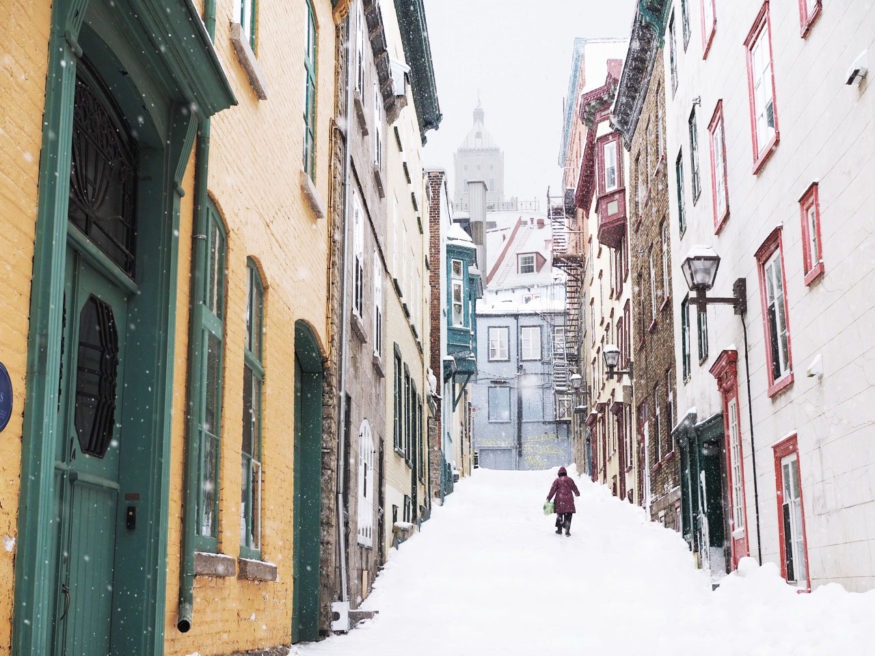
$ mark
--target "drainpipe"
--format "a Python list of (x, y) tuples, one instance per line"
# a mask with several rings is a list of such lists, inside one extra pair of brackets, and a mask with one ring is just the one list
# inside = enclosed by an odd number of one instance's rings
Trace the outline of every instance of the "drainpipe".
[(343, 501), (343, 490), (346, 482), (345, 477), (346, 444), (344, 439), (346, 410), (345, 373), (348, 363), (347, 335), (348, 313), (346, 274), (348, 270), (349, 250), (346, 232), (348, 225), (346, 218), (350, 204), (351, 186), (349, 182), (349, 172), (351, 168), (350, 133), (350, 123), (352, 119), (352, 94), (350, 90), (353, 86), (352, 74), (352, 41), (353, 11), (351, 6), (347, 16), (346, 63), (346, 123), (343, 130), (345, 150), (342, 176), (343, 182), (343, 204), (341, 211), (343, 229), (342, 268), (340, 275), (341, 289), (341, 315), (340, 366), (338, 372), (339, 404), (338, 439), (338, 455), (337, 522), (340, 553), (341, 601), (349, 601), (345, 521), (346, 511)]
[[(185, 465), (184, 476), (182, 550), (177, 622), (177, 629), (182, 633), (187, 633), (191, 628), (193, 616), (194, 556), (195, 550), (194, 540), (197, 519), (198, 453), (196, 440), (187, 439), (185, 445)], [(196, 146), (195, 177), (195, 213), (192, 240), (192, 259), (191, 290), (201, 289), (203, 267), (196, 265), (206, 257), (206, 207), (208, 200), (208, 174), (210, 131), (210, 117), (203, 117), (199, 122)], [(216, 12), (216, 0), (205, 0), (203, 21), (212, 42), (215, 38)]]
[(746, 324), (744, 320), (746, 316), (742, 315), (742, 319), (747, 390), (748, 396), (748, 405), (749, 423), (753, 477), (755, 510), (757, 541), (758, 561), (761, 566), (762, 562), (762, 553), (760, 527), (759, 499), (758, 492), (756, 457), (756, 449), (754, 439), (754, 425), (752, 409), (751, 382), (748, 353), (748, 341)]

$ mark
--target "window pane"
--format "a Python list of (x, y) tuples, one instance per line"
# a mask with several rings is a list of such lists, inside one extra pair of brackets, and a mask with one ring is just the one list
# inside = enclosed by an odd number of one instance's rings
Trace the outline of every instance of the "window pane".
[(520, 347), (521, 351), (520, 355), (522, 360), (541, 360), (541, 336), (540, 327), (536, 326), (525, 326), (521, 328), (520, 338), (521, 342)]
[(488, 392), (488, 420), (491, 422), (510, 422), (510, 388), (506, 387), (489, 387)]
[(520, 378), (521, 390), (522, 416), (522, 421), (542, 421), (544, 418), (543, 403), (543, 392), (536, 378), (527, 376)]

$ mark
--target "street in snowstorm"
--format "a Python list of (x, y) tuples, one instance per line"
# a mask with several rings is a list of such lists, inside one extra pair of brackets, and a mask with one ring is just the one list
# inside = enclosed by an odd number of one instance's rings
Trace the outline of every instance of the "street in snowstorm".
[(379, 612), (347, 634), (291, 647), (290, 656), (389, 656), (414, 653), (418, 656), (535, 656), (543, 654), (603, 654), (612, 653), (661, 655), (764, 656), (847, 654), (869, 654), (875, 641), (875, 592), (849, 593), (837, 584), (823, 585), (809, 594), (799, 594), (782, 580), (775, 565), (759, 566), (748, 558), (713, 591), (709, 575), (694, 566), (691, 554), (680, 535), (646, 519), (644, 510), (611, 496), (608, 489), (570, 471), (581, 492), (569, 536), (554, 533), (554, 516), (544, 516), (542, 506), (557, 469), (542, 471), (496, 471), (479, 469), (462, 481), (417, 535), (400, 545), (376, 580), (374, 590), (361, 608)]

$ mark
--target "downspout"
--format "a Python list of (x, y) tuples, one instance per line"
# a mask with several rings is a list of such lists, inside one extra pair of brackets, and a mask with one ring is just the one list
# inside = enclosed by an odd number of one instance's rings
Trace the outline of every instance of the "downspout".
[[(177, 623), (177, 630), (186, 634), (191, 628), (193, 616), (193, 589), (195, 573), (194, 561), (198, 495), (197, 491), (199, 451), (190, 431), (185, 443), (185, 463), (184, 476), (182, 548)], [(206, 210), (208, 199), (208, 173), (210, 138), (210, 117), (200, 118), (196, 146), (195, 171), (195, 211), (192, 242), (191, 290), (201, 289), (203, 267), (198, 265), (206, 259)], [(212, 42), (215, 38), (216, 12), (216, 0), (205, 0), (203, 21)]]
[(348, 315), (346, 274), (347, 276), (349, 252), (346, 232), (348, 225), (347, 217), (350, 204), (351, 187), (349, 183), (349, 173), (351, 166), (350, 133), (350, 123), (352, 115), (352, 64), (352, 40), (353, 12), (351, 7), (347, 17), (346, 60), (346, 101), (345, 126), (343, 130), (345, 152), (342, 176), (344, 186), (341, 213), (343, 230), (342, 249), (342, 269), (340, 273), (341, 293), (341, 316), (340, 365), (338, 373), (339, 406), (338, 437), (338, 460), (337, 517), (338, 537), (340, 552), (341, 601), (349, 601), (345, 521), (346, 511), (343, 501), (343, 491), (346, 483), (345, 478), (346, 443), (344, 438), (346, 410), (345, 373), (348, 363), (347, 335)]
[(742, 315), (742, 319), (747, 390), (748, 398), (748, 408), (753, 478), (757, 542), (758, 562), (762, 565), (762, 553), (760, 527), (759, 499), (758, 492), (756, 457), (756, 450), (754, 438), (754, 425), (752, 408), (751, 381), (748, 353), (748, 341), (746, 324), (744, 320), (746, 316)]

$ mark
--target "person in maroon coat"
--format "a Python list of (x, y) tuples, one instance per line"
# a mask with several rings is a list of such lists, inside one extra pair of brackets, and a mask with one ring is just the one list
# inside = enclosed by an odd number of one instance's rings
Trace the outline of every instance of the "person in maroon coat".
[(558, 474), (551, 487), (546, 500), (549, 501), (555, 496), (554, 509), (557, 515), (556, 524), (556, 533), (561, 535), (563, 528), (565, 531), (565, 535), (569, 537), (572, 515), (576, 512), (574, 496), (580, 496), (579, 491), (574, 481), (568, 476), (565, 467), (559, 467)]

